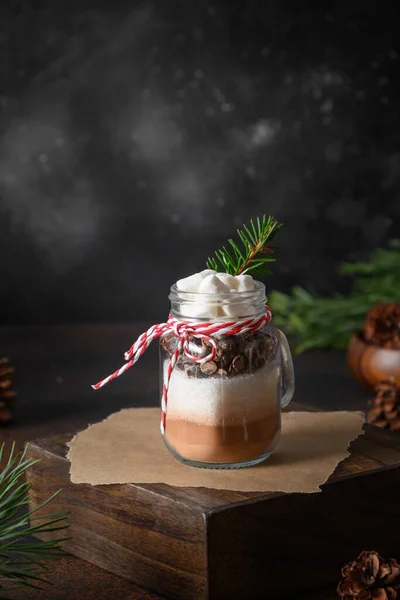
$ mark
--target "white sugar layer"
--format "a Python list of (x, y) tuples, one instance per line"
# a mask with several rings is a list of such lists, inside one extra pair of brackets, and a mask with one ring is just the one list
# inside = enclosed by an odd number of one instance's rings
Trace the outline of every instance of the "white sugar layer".
[[(231, 425), (237, 425), (242, 424), (244, 419), (249, 422), (275, 415), (279, 407), (278, 388), (278, 368), (267, 365), (253, 374), (240, 375), (232, 377), (222, 377), (215, 375), (202, 378), (189, 377), (182, 371), (176, 368), (172, 373), (168, 393), (167, 419), (177, 419), (210, 426)], [(167, 360), (164, 365), (164, 378), (168, 367)]]

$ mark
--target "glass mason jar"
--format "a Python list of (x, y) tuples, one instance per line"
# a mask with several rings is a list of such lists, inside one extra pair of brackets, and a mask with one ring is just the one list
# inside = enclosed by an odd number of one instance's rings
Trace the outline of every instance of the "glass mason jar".
[[(172, 372), (169, 384), (166, 423), (164, 437), (166, 445), (175, 458), (188, 465), (212, 468), (234, 468), (254, 465), (268, 458), (278, 441), (281, 428), (281, 409), (289, 404), (294, 392), (294, 370), (289, 346), (283, 333), (269, 323), (256, 331), (221, 337), (213, 337), (216, 344), (216, 354), (212, 361), (199, 364), (181, 353)], [(171, 302), (171, 315), (181, 321), (202, 322), (214, 321), (218, 323), (258, 316), (265, 314), (265, 285), (255, 280), (255, 290), (220, 295), (183, 292), (172, 286), (169, 298)], [(173, 333), (160, 340), (160, 376), (161, 388), (166, 379), (171, 357), (179, 341)], [(209, 354), (211, 349), (209, 340), (189, 337), (189, 350), (191, 355), (201, 358)]]

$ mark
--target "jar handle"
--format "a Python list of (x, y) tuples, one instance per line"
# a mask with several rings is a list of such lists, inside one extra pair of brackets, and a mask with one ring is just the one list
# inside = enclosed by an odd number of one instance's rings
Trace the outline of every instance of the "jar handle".
[(284, 408), (291, 402), (295, 389), (295, 379), (294, 370), (291, 352), (285, 334), (281, 330), (277, 329), (279, 339), (281, 346), (282, 368), (282, 378), (281, 383), (283, 395), (281, 399), (281, 407)]

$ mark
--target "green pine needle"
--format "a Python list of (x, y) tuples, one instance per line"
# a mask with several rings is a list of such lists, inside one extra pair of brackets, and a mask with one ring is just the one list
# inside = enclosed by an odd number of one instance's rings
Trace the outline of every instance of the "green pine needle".
[(212, 269), (218, 272), (225, 272), (232, 275), (247, 274), (251, 273), (253, 276), (258, 277), (271, 272), (267, 266), (268, 264), (276, 262), (276, 258), (273, 256), (275, 249), (270, 243), (282, 226), (275, 218), (264, 214), (261, 218), (257, 217), (256, 221), (251, 220), (249, 226), (244, 225), (242, 229), (236, 230), (241, 243), (239, 243), (231, 239), (227, 240), (233, 250), (229, 249), (225, 246), (215, 252), (214, 257), (208, 258), (206, 264), (207, 268)]
[(316, 297), (300, 287), (294, 287), (291, 294), (285, 294), (275, 291), (271, 292), (268, 303), (272, 311), (274, 323), (283, 328), (288, 335), (292, 337), (297, 344), (294, 352), (301, 353), (307, 350), (332, 348), (337, 349), (346, 349), (351, 333), (363, 325), (367, 312), (379, 302), (400, 302), (400, 240), (392, 240), (387, 249), (378, 249), (373, 252), (368, 262), (356, 263), (343, 263), (340, 267), (341, 274), (353, 276), (353, 285), (348, 295), (337, 294), (331, 297)]
[[(49, 583), (43, 576), (48, 570), (46, 561), (57, 559), (67, 555), (63, 550), (61, 544), (71, 538), (65, 537), (44, 541), (34, 538), (28, 542), (25, 538), (32, 535), (61, 531), (69, 527), (65, 522), (69, 513), (36, 514), (57, 496), (59, 492), (54, 494), (34, 510), (29, 511), (29, 492), (32, 485), (25, 480), (26, 471), (39, 461), (26, 459), (28, 444), (21, 453), (15, 453), (15, 444), (13, 444), (6, 465), (0, 473), (0, 600), (5, 598), (1, 595), (2, 591), (17, 589), (24, 587), (41, 588), (39, 584)], [(0, 445), (0, 463), (4, 457), (5, 443)]]

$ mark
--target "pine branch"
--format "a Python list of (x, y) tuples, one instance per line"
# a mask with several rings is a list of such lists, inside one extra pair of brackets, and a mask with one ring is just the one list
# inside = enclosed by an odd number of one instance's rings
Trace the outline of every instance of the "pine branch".
[[(23, 479), (27, 470), (39, 461), (26, 459), (28, 444), (21, 453), (15, 453), (15, 444), (13, 444), (6, 465), (0, 473), (0, 595), (2, 590), (10, 590), (22, 587), (39, 587), (39, 584), (48, 583), (43, 576), (48, 569), (46, 561), (57, 559), (67, 555), (62, 548), (61, 543), (71, 538), (65, 537), (45, 541), (34, 538), (30, 541), (25, 541), (26, 536), (62, 531), (70, 526), (65, 523), (68, 513), (34, 514), (42, 509), (57, 496), (59, 492), (54, 494), (34, 510), (29, 511), (28, 507), (31, 484)], [(5, 443), (0, 445), (0, 463), (4, 457)]]
[(271, 292), (268, 303), (272, 310), (274, 323), (281, 327), (297, 342), (296, 353), (301, 353), (307, 350), (327, 348), (345, 349), (352, 332), (361, 327), (369, 310), (379, 302), (394, 302), (400, 299), (400, 241), (390, 241), (388, 249), (378, 249), (373, 252), (369, 261), (361, 263), (343, 263), (340, 267), (341, 274), (354, 276), (353, 285), (348, 295), (337, 294), (331, 297), (316, 297), (300, 287), (293, 288), (291, 294), (285, 294), (275, 291)]
[(261, 219), (257, 217), (256, 221), (251, 220), (249, 226), (244, 225), (242, 229), (236, 230), (241, 243), (236, 242), (231, 237), (228, 241), (233, 250), (227, 249), (225, 245), (214, 253), (215, 257), (208, 258), (206, 264), (207, 268), (212, 269), (218, 272), (226, 272), (232, 275), (246, 274), (250, 273), (254, 276), (258, 277), (271, 272), (266, 265), (276, 262), (276, 258), (273, 256), (275, 249), (270, 243), (282, 226), (275, 218), (264, 214)]

